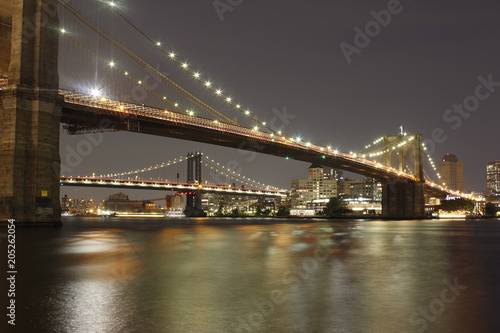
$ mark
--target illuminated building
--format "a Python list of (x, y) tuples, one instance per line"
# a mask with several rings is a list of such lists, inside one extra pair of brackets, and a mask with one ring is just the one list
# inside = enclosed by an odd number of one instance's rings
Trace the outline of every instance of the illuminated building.
[(61, 199), (61, 209), (64, 214), (69, 214), (67, 213), (82, 215), (90, 215), (97, 211), (97, 207), (93, 199), (86, 200), (82, 198), (83, 199), (74, 199), (70, 198), (65, 194)]
[(487, 170), (487, 190), (493, 194), (500, 195), (500, 161), (494, 161), (490, 162), (487, 162), (486, 168)]
[(353, 181), (350, 185), (350, 197), (355, 198), (363, 198), (368, 199), (368, 201), (380, 203), (382, 200), (382, 187), (380, 182), (366, 176), (364, 180)]
[(362, 182), (359, 180), (353, 180), (349, 178), (345, 178), (345, 179), (342, 178), (338, 180), (337, 185), (337, 190), (338, 196), (342, 196), (342, 197), (351, 195), (351, 186), (353, 185)]
[(438, 171), (441, 176), (441, 180), (446, 187), (452, 190), (464, 191), (464, 186), (463, 162), (459, 161), (457, 157), (454, 154), (448, 153), (443, 156), (443, 160), (438, 163)]
[(245, 195), (226, 194), (216, 193), (202, 193), (202, 207), (205, 212), (210, 216), (216, 215), (218, 212), (224, 214), (230, 214), (232, 211), (237, 210), (240, 212), (253, 213), (257, 210), (257, 207), (263, 207), (260, 202), (259, 198), (253, 196)]
[(185, 206), (184, 203), (183, 197), (180, 195), (176, 194), (174, 195), (166, 195), (165, 202), (166, 200), (165, 209), (167, 211), (178, 211), (182, 212), (183, 211)]
[(382, 198), (382, 186), (380, 182), (370, 177), (366, 177), (362, 180), (355, 180), (343, 179), (339, 180), (339, 189), (341, 188), (343, 192), (339, 192), (339, 196), (341, 196), (347, 204), (348, 209), (352, 210), (355, 214), (380, 214), (382, 210), (381, 204)]
[(104, 210), (112, 212), (134, 212), (155, 211), (157, 208), (156, 204), (150, 201), (135, 201), (129, 200), (129, 196), (121, 192), (116, 194), (110, 195), (108, 199), (104, 203)]
[(308, 179), (302, 179), (292, 180), (291, 189), (291, 209), (307, 209), (308, 204), (314, 203), (322, 205), (324, 207), (331, 197), (337, 197), (337, 181), (335, 178), (335, 172), (330, 168), (325, 168), (319, 165), (312, 164), (308, 169)]

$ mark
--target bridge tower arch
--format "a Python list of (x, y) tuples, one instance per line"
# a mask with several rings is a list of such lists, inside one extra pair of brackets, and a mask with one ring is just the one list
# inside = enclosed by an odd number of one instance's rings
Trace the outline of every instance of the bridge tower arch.
[(425, 206), (424, 187), (425, 181), (423, 172), (422, 147), (422, 134), (418, 133), (416, 134), (410, 134), (388, 135), (383, 137), (383, 143), (385, 147), (395, 147), (382, 155), (382, 164), (391, 165), (392, 152), (396, 151), (398, 155), (398, 170), (404, 172), (406, 169), (409, 152), (413, 154), (412, 158), (413, 164), (412, 168), (415, 181), (397, 177), (382, 181), (382, 212), (385, 217), (396, 218), (417, 218), (425, 216)]
[(383, 136), (382, 144), (387, 147), (394, 147), (394, 148), (382, 155), (382, 164), (387, 165), (391, 165), (392, 159), (392, 155), (395, 151), (398, 155), (398, 165), (397, 167), (399, 171), (405, 171), (409, 153), (412, 153), (413, 167), (413, 173), (417, 180), (424, 180), (423, 174), (422, 151), (422, 134), (419, 133), (415, 134), (411, 134), (405, 135), (401, 134), (397, 135), (389, 135)]
[(0, 221), (4, 222), (8, 219), (15, 219), (17, 224), (40, 225), (60, 225), (59, 182), (60, 159), (59, 152), (60, 112), (58, 65), (58, 31), (57, 0), (0, 0), (0, 95)]

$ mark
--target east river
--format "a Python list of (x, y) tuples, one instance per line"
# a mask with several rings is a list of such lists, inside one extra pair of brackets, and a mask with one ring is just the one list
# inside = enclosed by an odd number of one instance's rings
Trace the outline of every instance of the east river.
[[(4, 306), (6, 295), (2, 295), (3, 314), (0, 332), (161, 332), (176, 333), (219, 332), (408, 333), (418, 332), (483, 333), (500, 333), (500, 220), (424, 221), (384, 221), (277, 219), (252, 219), (90, 218), (66, 217), (62, 228), (16, 228), (16, 282), (15, 286), (16, 326), (9, 325)], [(1, 267), (5, 274), (6, 255)]]

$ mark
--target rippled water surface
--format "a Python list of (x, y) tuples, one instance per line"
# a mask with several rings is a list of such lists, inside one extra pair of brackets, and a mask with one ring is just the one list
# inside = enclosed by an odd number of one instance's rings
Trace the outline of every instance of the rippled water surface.
[[(306, 332), (351, 333), (472, 332), (500, 332), (500, 220), (444, 221), (342, 221), (287, 219), (159, 219), (79, 218), (64, 218), (64, 227), (56, 229), (17, 229), (16, 332), (25, 332)], [(12, 330), (3, 318), (0, 331)]]

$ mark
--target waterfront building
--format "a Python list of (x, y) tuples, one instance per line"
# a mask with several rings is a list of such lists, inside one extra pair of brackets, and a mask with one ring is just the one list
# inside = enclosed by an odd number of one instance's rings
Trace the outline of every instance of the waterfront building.
[(168, 211), (176, 211), (181, 212), (184, 210), (185, 206), (184, 201), (182, 195), (176, 194), (174, 195), (166, 195), (165, 200), (165, 210)]
[(292, 180), (291, 187), (291, 209), (294, 210), (306, 209), (314, 203), (315, 210), (325, 207), (330, 198), (337, 196), (337, 181), (334, 170), (330, 168), (325, 168), (319, 165), (313, 164), (308, 169), (308, 175), (307, 179), (300, 179)]
[(366, 177), (362, 180), (352, 181), (350, 185), (349, 197), (357, 199), (362, 197), (366, 201), (374, 203), (381, 203), (382, 199), (382, 186), (380, 182), (370, 177)]
[(138, 201), (134, 201), (129, 199), (128, 195), (121, 192), (116, 194), (110, 195), (104, 203), (104, 210), (117, 213), (120, 212), (150, 212), (158, 210), (156, 204), (150, 201), (146, 201), (142, 200)]
[(490, 193), (496, 195), (500, 195), (500, 161), (493, 161), (491, 162), (487, 162), (486, 168), (487, 174), (487, 188)]
[(96, 214), (97, 212), (97, 207), (93, 199), (89, 199), (87, 200), (82, 198), (80, 199), (75, 199), (69, 198), (66, 193), (61, 199), (61, 210), (63, 214), (91, 215)]
[(210, 216), (213, 216), (219, 214), (230, 214), (235, 211), (237, 211), (242, 214), (254, 214), (259, 211), (270, 210), (268, 211), (274, 212), (275, 208), (274, 200), (270, 200), (247, 195), (224, 194), (216, 193), (203, 193), (201, 201), (203, 210)]
[(363, 182), (360, 180), (355, 180), (348, 178), (340, 178), (337, 183), (337, 190), (338, 196), (344, 197), (352, 195), (351, 194), (351, 189), (353, 185), (358, 184)]

